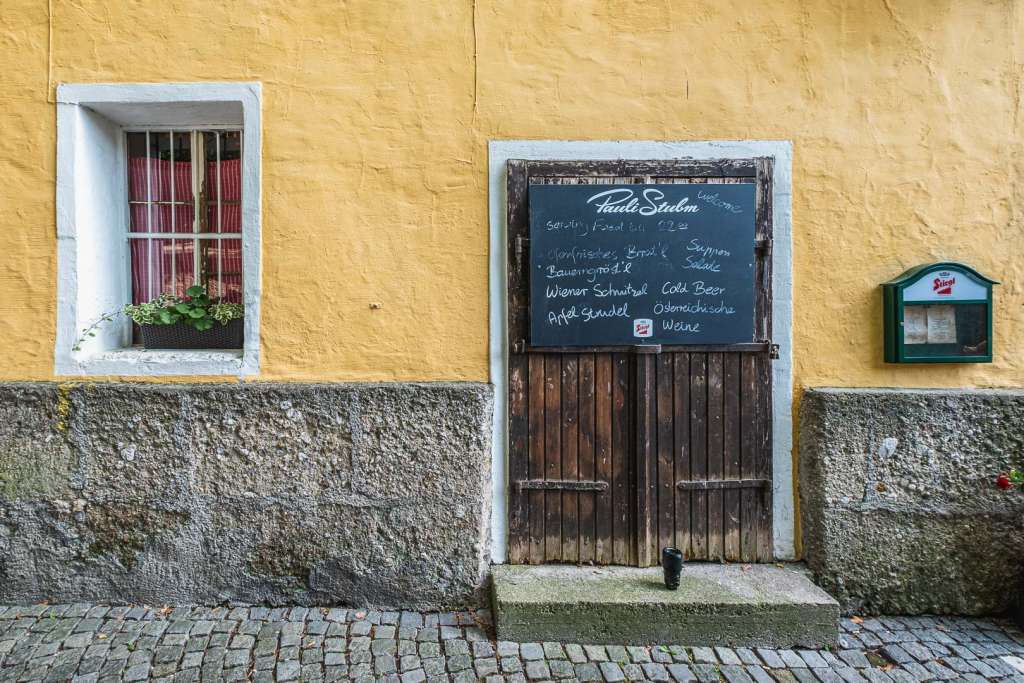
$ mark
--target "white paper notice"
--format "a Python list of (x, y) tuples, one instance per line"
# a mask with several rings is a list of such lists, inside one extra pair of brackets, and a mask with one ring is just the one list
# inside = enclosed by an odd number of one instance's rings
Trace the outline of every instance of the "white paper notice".
[(928, 307), (927, 322), (927, 344), (953, 344), (957, 343), (956, 334), (956, 317), (954, 305), (936, 305)]
[(904, 324), (903, 329), (905, 345), (918, 344), (924, 344), (928, 342), (927, 306), (905, 306), (904, 311)]

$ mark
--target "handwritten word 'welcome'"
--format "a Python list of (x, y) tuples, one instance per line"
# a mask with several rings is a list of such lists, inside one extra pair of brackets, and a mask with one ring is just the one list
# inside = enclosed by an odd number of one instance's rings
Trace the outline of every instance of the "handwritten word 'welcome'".
[(637, 213), (643, 216), (649, 216), (664, 213), (695, 213), (700, 210), (698, 206), (689, 204), (689, 197), (685, 197), (674, 204), (663, 201), (665, 194), (656, 188), (648, 188), (643, 190), (639, 198), (633, 189), (619, 188), (598, 193), (588, 198), (587, 203), (596, 205), (596, 213)]

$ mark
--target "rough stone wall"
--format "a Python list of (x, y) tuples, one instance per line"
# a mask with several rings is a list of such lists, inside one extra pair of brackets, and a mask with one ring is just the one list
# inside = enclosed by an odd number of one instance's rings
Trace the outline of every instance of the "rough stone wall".
[(804, 555), (819, 582), (851, 613), (941, 613), (982, 614), (1006, 611), (1019, 593), (1024, 552), (1024, 492), (1000, 492), (993, 483), (998, 472), (1024, 465), (1024, 391), (954, 390), (811, 389), (803, 395), (800, 420), (800, 489)]
[(227, 600), (279, 604), (336, 603), (416, 606), (423, 609), (471, 603), (482, 582), (488, 561), (489, 478), (492, 397), (489, 385), (476, 383), (310, 384), (98, 384), (0, 383), (0, 601), (75, 600), (218, 603)]

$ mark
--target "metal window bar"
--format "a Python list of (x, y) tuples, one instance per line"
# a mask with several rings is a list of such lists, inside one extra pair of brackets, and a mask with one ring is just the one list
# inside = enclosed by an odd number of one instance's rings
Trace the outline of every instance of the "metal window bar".
[[(196, 131), (192, 131), (192, 157), (193, 161), (192, 168), (194, 212), (193, 225), (192, 230), (194, 234), (202, 232), (201, 225), (202, 196), (205, 189), (204, 185), (205, 173), (205, 156), (202, 144), (202, 135)], [(198, 285), (200, 276), (200, 241), (193, 239), (193, 285)]]
[[(221, 136), (225, 132), (241, 133), (234, 129), (212, 129), (215, 145), (216, 177), (212, 179), (217, 191), (215, 231), (210, 231), (207, 225), (209, 196), (206, 175), (205, 141), (202, 130), (177, 131), (177, 135), (190, 135), (191, 164), (193, 217), (191, 232), (183, 232), (177, 224), (176, 205), (187, 203), (176, 196), (176, 185), (174, 138), (176, 132), (168, 128), (128, 131), (145, 133), (146, 157), (145, 169), (146, 193), (144, 201), (129, 200), (129, 204), (145, 204), (146, 231), (128, 231), (127, 239), (146, 239), (147, 275), (146, 290), (149, 300), (156, 296), (157, 283), (155, 283), (153, 213), (154, 208), (168, 203), (171, 214), (171, 231), (159, 234), (160, 239), (169, 239), (171, 243), (171, 280), (175, 295), (177, 291), (176, 255), (178, 241), (190, 241), (193, 245), (193, 284), (200, 284), (205, 263), (202, 259), (201, 245), (203, 240), (215, 241), (217, 252), (217, 296), (224, 297), (223, 268), (223, 239), (241, 239), (240, 233), (223, 233), (223, 189)], [(153, 196), (154, 159), (152, 155), (153, 133), (167, 132), (169, 136), (170, 182), (170, 201), (155, 200)], [(159, 159), (159, 141), (157, 140), (157, 156)], [(239, 148), (245, 141), (239, 137)], [(240, 203), (233, 199), (232, 205)]]
[(146, 130), (146, 180), (147, 188), (146, 193), (147, 239), (147, 299), (153, 299), (153, 256), (152, 233), (152, 170), (151, 149), (151, 139), (150, 132)]
[[(217, 234), (222, 233), (222, 203), (223, 186), (221, 180), (221, 172), (220, 131), (214, 133), (215, 139), (216, 156), (217, 210)], [(223, 242), (217, 242), (217, 283), (218, 297), (223, 297), (224, 293), (224, 285), (222, 271), (222, 264)]]
[[(174, 147), (174, 132), (169, 130), (170, 168), (170, 200), (171, 222), (171, 230), (172, 234), (176, 232), (176, 218), (175, 189), (177, 175), (175, 166)], [(171, 286), (174, 294), (177, 295), (178, 289), (176, 275), (176, 241), (173, 236), (171, 239)]]

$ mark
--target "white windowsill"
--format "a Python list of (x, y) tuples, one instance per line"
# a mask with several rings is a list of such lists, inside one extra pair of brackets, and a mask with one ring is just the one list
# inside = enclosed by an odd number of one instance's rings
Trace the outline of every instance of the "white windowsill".
[(148, 350), (140, 348), (125, 348), (93, 354), (73, 354), (70, 367), (58, 367), (58, 374), (63, 375), (245, 375), (243, 360), (244, 356), (242, 349), (206, 350)]

